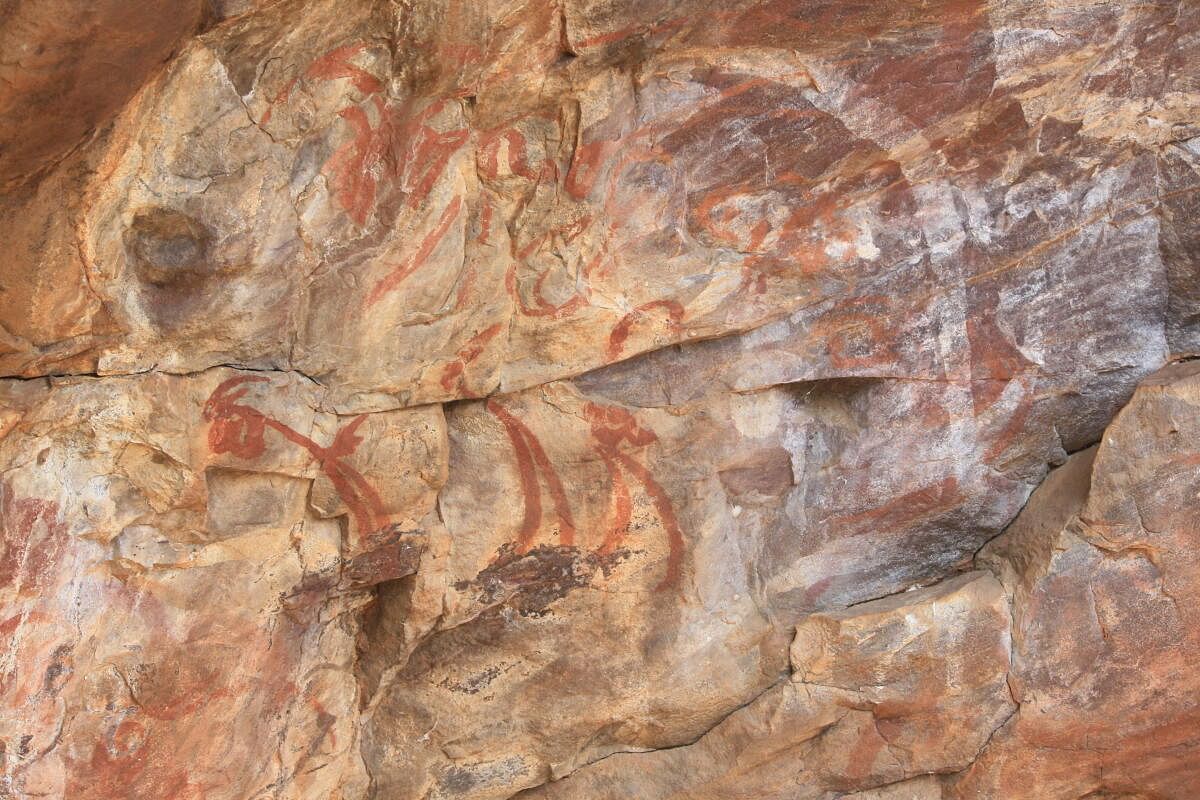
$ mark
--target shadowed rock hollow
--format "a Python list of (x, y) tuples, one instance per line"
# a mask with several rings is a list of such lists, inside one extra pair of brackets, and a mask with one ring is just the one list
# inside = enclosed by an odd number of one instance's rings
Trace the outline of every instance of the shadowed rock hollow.
[(616, 800), (1083, 800), (1190, 800), (1200, 792), (1200, 361), (1200, 24), (1200, 6), (1186, 0), (736, 0), (260, 0), (0, 3), (0, 679), (0, 798), (92, 800)]

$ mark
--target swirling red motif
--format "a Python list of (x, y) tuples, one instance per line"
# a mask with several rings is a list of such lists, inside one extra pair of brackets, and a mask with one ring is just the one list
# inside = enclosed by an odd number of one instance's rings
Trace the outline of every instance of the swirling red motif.
[(338, 431), (329, 447), (324, 447), (288, 426), (250, 406), (239, 402), (249, 391), (247, 384), (268, 382), (266, 377), (241, 375), (226, 380), (217, 387), (206, 402), (202, 414), (209, 423), (208, 440), (211, 451), (218, 454), (227, 453), (248, 460), (258, 458), (265, 450), (265, 430), (271, 429), (308, 451), (352, 513), (360, 532), (368, 534), (387, 526), (390, 521), (380, 497), (376, 491), (356, 469), (345, 463), (344, 459), (354, 453), (363, 440), (356, 431), (366, 419), (365, 413), (356, 417)]

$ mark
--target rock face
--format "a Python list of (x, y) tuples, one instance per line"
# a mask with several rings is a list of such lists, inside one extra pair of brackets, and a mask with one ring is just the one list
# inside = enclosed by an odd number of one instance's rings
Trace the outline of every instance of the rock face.
[(1200, 546), (1194, 521), (1200, 478), (1200, 282), (1200, 6), (1189, 1), (607, 0), (251, 0), (72, 3), (0, 1), (0, 443), (0, 798), (446, 800), (585, 798), (948, 800), (1179, 798), (1200, 793)]

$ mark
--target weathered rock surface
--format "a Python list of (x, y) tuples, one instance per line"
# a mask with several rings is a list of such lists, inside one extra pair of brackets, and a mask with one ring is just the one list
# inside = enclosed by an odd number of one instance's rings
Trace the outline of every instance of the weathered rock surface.
[(996, 541), (987, 559), (1001, 561), (1015, 598), (1012, 684), (1021, 712), (998, 733), (989, 751), (961, 779), (954, 796), (1000, 798), (1060, 796), (1187, 797), (1200, 785), (1200, 678), (1195, 669), (1200, 640), (1196, 629), (1200, 583), (1194, 504), (1200, 490), (1196, 437), (1200, 430), (1200, 364), (1169, 366), (1144, 385), (1110, 428), (1094, 456), (1079, 454), (1062, 469), (1074, 471), (1043, 504), (1029, 510), (1036, 518)]
[(1006, 683), (1010, 645), (1008, 601), (997, 579), (983, 573), (971, 573), (925, 589), (904, 593), (835, 613), (810, 615), (798, 628), (791, 650), (793, 676), (732, 715), (693, 745), (650, 753), (613, 756), (529, 796), (584, 798), (644, 797), (649, 798), (820, 798), (865, 787), (897, 784), (914, 775), (955, 771), (969, 765), (995, 729), (1016, 710)]
[(0, 0), (0, 487), (0, 797), (23, 798), (776, 798), (1192, 798), (1200, 788), (1200, 622), (1194, 515), (1200, 488), (1200, 369), (1184, 361), (1200, 352), (1200, 7), (1191, 2), (874, 1), (308, 0), (65, 4)]

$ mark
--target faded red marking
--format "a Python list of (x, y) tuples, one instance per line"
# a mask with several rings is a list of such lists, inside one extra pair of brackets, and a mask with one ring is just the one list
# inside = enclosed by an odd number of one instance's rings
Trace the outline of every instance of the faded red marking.
[(970, 349), (971, 389), (973, 403), (977, 414), (985, 410), (995, 403), (1009, 382), (1037, 366), (1020, 352), (999, 329), (992, 311), (985, 311), (978, 315), (969, 317), (966, 323), (966, 331)]
[(1029, 418), (1034, 400), (1033, 393), (1038, 365), (1026, 357), (1001, 329), (996, 319), (996, 309), (999, 303), (998, 289), (973, 285), (968, 300), (978, 312), (967, 319), (966, 328), (970, 360), (971, 395), (974, 412), (977, 416), (994, 407), (1013, 380), (1018, 383), (1020, 395), (1017, 406), (1008, 422), (986, 449), (984, 459), (989, 462), (995, 460), (1017, 439)]
[[(340, 147), (326, 162), (325, 167), (330, 175), (331, 183), (337, 200), (358, 225), (363, 225), (375, 203), (377, 188), (377, 181), (371, 170), (381, 159), (387, 147), (388, 132), (386, 121), (381, 121), (379, 128), (373, 128), (365, 111), (357, 106), (351, 106), (339, 112), (339, 116), (346, 120), (354, 131), (353, 139)], [(383, 118), (387, 112), (379, 98), (372, 98), (378, 114)]]
[(846, 773), (848, 778), (852, 780), (861, 780), (870, 774), (879, 753), (883, 748), (885, 742), (873, 723), (863, 731), (854, 747), (849, 754)]
[(612, 485), (611, 496), (613, 511), (613, 518), (599, 551), (601, 555), (610, 554), (618, 548), (627, 534), (632, 515), (632, 504), (627, 483), (617, 465), (616, 459), (605, 449), (600, 449), (599, 452), (609, 474)]
[(269, 428), (308, 451), (328, 478), (338, 494), (350, 509), (363, 536), (386, 526), (390, 521), (379, 495), (360, 473), (342, 460), (355, 452), (363, 440), (355, 433), (366, 417), (365, 413), (356, 417), (338, 431), (330, 447), (323, 447), (303, 434), (249, 406), (236, 402), (247, 394), (246, 383), (268, 382), (265, 377), (244, 375), (227, 379), (216, 388), (204, 406), (203, 416), (209, 423), (208, 442), (213, 454), (230, 453), (240, 458), (256, 459), (265, 451), (265, 430)]
[[(44, 688), (37, 672), (39, 653), (36, 649), (41, 637), (25, 636), (13, 646), (13, 660), (10, 668), (0, 676), (0, 693), (5, 695), (8, 707), (14, 708), (37, 701), (39, 695), (43, 695)], [(0, 622), (0, 634), (7, 644), (15, 638), (18, 630), (25, 626), (36, 626), (52, 630), (63, 622), (58, 612), (53, 616), (33, 609), (27, 602), (23, 609)], [(32, 654), (27, 651), (36, 650)]]
[(477, 276), (477, 269), (473, 263), (469, 263), (466, 267), (458, 285), (456, 292), (453, 310), (458, 311), (462, 310), (467, 307), (470, 297), (471, 291), (474, 287)]
[(880, 309), (887, 309), (889, 299), (881, 296), (865, 296), (852, 299), (823, 316), (814, 323), (811, 330), (815, 341), (825, 341), (830, 362), (833, 367), (840, 370), (853, 370), (892, 365), (898, 361), (899, 357), (895, 350), (893, 333), (887, 326), (888, 318)]
[(524, 500), (524, 516), (517, 543), (517, 549), (520, 554), (528, 553), (542, 522), (541, 491), (538, 477), (540, 473), (553, 502), (559, 521), (559, 541), (561, 545), (570, 546), (574, 545), (575, 528), (564, 488), (553, 466), (533, 432), (496, 400), (490, 398), (486, 404), (487, 409), (502, 423), (513, 446), (516, 455)]
[(756, 269), (756, 265), (753, 262), (742, 267), (741, 272), (741, 280), (736, 293), (741, 294), (750, 293), (754, 295), (762, 295), (766, 293), (767, 289), (767, 275), (763, 272)]
[[(413, 117), (407, 119), (395, 127), (395, 140), (402, 144), (390, 170), (393, 175), (404, 178), (403, 182), (410, 194), (407, 203), (409, 207), (414, 207), (424, 200), (451, 157), (469, 138), (469, 131), (465, 128), (440, 131), (430, 126), (428, 122), (444, 110), (451, 99), (443, 98), (432, 102)], [(410, 174), (410, 170), (415, 170), (415, 174)]]
[(957, 478), (949, 476), (936, 483), (908, 492), (891, 499), (882, 505), (862, 512), (834, 516), (830, 520), (842, 523), (885, 523), (890, 526), (903, 525), (949, 507), (962, 497)]
[(504, 143), (508, 145), (506, 165), (509, 173), (534, 180), (540, 177), (542, 171), (533, 169), (529, 163), (526, 137), (519, 131), (511, 128), (486, 136), (480, 144), (479, 155), (481, 173), (486, 177), (494, 180), (500, 178), (500, 150)]
[(717, 240), (735, 248), (741, 247), (740, 236), (737, 231), (729, 227), (729, 223), (741, 216), (740, 210), (733, 206), (718, 210), (719, 205), (744, 193), (744, 187), (733, 185), (709, 191), (696, 203), (693, 214), (699, 227)]
[(561, 304), (555, 304), (544, 298), (544, 283), (550, 275), (549, 269), (539, 273), (531, 290), (532, 304), (528, 303), (517, 286), (517, 273), (518, 261), (526, 260), (548, 241), (556, 236), (569, 245), (587, 229), (592, 220), (592, 216), (584, 216), (567, 225), (550, 230), (536, 238), (517, 253), (517, 259), (510, 264), (506, 272), (505, 281), (506, 290), (517, 305), (518, 311), (527, 316), (560, 319), (573, 313), (588, 303), (587, 288), (593, 273), (606, 255), (606, 249), (602, 248), (584, 267), (582, 276), (583, 287)]
[(622, 444), (643, 447), (658, 441), (656, 434), (639, 426), (632, 414), (620, 408), (588, 402), (583, 412), (591, 427), (591, 433), (597, 444), (597, 450), (609, 469), (613, 490), (613, 504), (616, 508), (614, 518), (616, 522), (626, 517), (624, 530), (610, 529), (603, 546), (612, 549), (619, 546), (627, 530), (628, 522), (626, 516), (632, 510), (626, 511), (621, 502), (621, 489), (625, 487), (623, 478), (617, 477), (621, 470), (642, 484), (651, 500), (667, 534), (669, 552), (665, 575), (657, 588), (662, 589), (676, 585), (680, 577), (684, 544), (684, 538), (669, 497), (648, 469), (621, 449)]
[(754, 251), (759, 249), (772, 227), (767, 219), (761, 219), (751, 230), (751, 237), (749, 243), (749, 250)]
[[(15, 498), (9, 481), (0, 481), (0, 544), (5, 548), (0, 557), (0, 587), (15, 587), (19, 596), (27, 587), (39, 588), (55, 569), (68, 543), (66, 522), (60, 521), (60, 505), (53, 501), (29, 497)], [(38, 536), (38, 522), (44, 526), (44, 536)]]
[(336, 48), (311, 63), (305, 73), (305, 77), (332, 80), (340, 78), (350, 78), (355, 88), (367, 94), (371, 94), (381, 91), (384, 86), (376, 76), (349, 60), (367, 49), (367, 43), (356, 43)]
[(299, 80), (298, 76), (289, 81), (285, 85), (270, 102), (260, 121), (260, 125), (265, 125), (269, 123), (272, 117), (275, 106), (285, 102), (289, 99), (292, 91)]
[(831, 586), (836, 576), (825, 576), (808, 586), (805, 590), (803, 596), (803, 604), (805, 608), (814, 608), (817, 602)]
[[(690, 213), (691, 223), (719, 242), (751, 255), (748, 262), (753, 266), (770, 254), (786, 258), (790, 265), (798, 266), (801, 275), (815, 275), (828, 270), (833, 263), (825, 248), (830, 240), (850, 241), (856, 234), (857, 230), (838, 215), (841, 211), (839, 195), (832, 192), (820, 192), (803, 177), (790, 173), (782, 173), (772, 183), (775, 187), (791, 186), (801, 194), (794, 202), (798, 205), (776, 228), (766, 219), (758, 219), (744, 234), (731, 224), (741, 216), (735, 207), (720, 207), (725, 203), (748, 192), (746, 185), (721, 186), (706, 193)], [(769, 251), (763, 251), (764, 242), (772, 231), (776, 234)]]
[(464, 377), (466, 366), (478, 358), (484, 350), (487, 343), (493, 339), (502, 329), (502, 324), (496, 323), (472, 337), (464, 347), (458, 351), (456, 360), (445, 366), (440, 379), (440, 384), (445, 391), (453, 391), (456, 387), (464, 391), (464, 396), (473, 396), (465, 392)]
[[(337, 721), (337, 716), (329, 712), (320, 700), (310, 695), (305, 695), (305, 701), (316, 713), (316, 735), (310, 745), (309, 757), (328, 736), (332, 750), (337, 748), (337, 739), (336, 732), (332, 730), (334, 725)], [(305, 758), (302, 764), (309, 759)]]
[(659, 309), (667, 310), (669, 328), (673, 332), (678, 332), (685, 312), (683, 307), (679, 302), (669, 299), (662, 299), (649, 302), (639, 306), (624, 316), (611, 331), (607, 348), (607, 356), (610, 361), (619, 357), (631, 332), (632, 326), (653, 311)]
[[(1031, 381), (1023, 376), (1016, 379), (1020, 385), (1022, 395), (1015, 410), (1007, 423), (987, 448), (984, 455), (984, 460), (989, 463), (1002, 455), (1016, 440), (1027, 422), (1031, 413), (1034, 400), (1032, 393)], [(977, 385), (973, 382), (972, 389)]]
[(480, 230), (475, 242), (482, 244), (486, 242), (490, 234), (492, 217), (493, 217), (493, 208), (490, 202), (485, 201), (480, 217)]
[(506, 288), (510, 295), (514, 297), (521, 312), (527, 316), (540, 317), (544, 316), (553, 319), (558, 319), (570, 315), (588, 302), (582, 294), (572, 295), (568, 300), (556, 305), (546, 300), (542, 295), (543, 285), (550, 272), (542, 272), (535, 282), (533, 292), (535, 305), (529, 306), (516, 287), (516, 267), (515, 262), (509, 269), (506, 275)]
[(197, 660), (182, 662), (170, 657), (164, 662), (154, 663), (149, 687), (144, 680), (139, 687), (139, 711), (155, 721), (174, 722), (196, 714), (214, 701), (234, 697), (230, 687), (222, 685), (222, 679), (227, 677), (223, 670)]
[[(170, 767), (163, 770), (146, 773), (148, 768), (160, 768), (169, 762), (169, 731), (145, 731), (136, 722), (123, 722), (113, 733), (111, 745), (116, 754), (110, 752), (109, 742), (96, 742), (93, 747), (86, 774), (70, 771), (67, 776), (65, 796), (85, 800), (96, 799), (110, 800), (117, 797), (139, 800), (151, 798), (166, 800), (202, 800), (205, 794), (203, 788), (193, 783), (186, 770), (181, 766)], [(155, 744), (151, 747), (160, 757), (151, 765), (148, 761), (140, 743), (157, 740), (163, 744)]]
[(423, 239), (417, 251), (411, 259), (396, 266), (393, 271), (378, 281), (364, 302), (364, 309), (368, 309), (389, 292), (395, 289), (408, 277), (420, 268), (428, 259), (447, 233), (458, 215), (462, 205), (462, 197), (456, 195), (443, 211), (437, 224)]
[[(366, 50), (367, 43), (357, 43), (335, 48), (312, 62), (302, 74), (302, 78), (311, 79), (332, 80), (340, 78), (349, 78), (356, 89), (368, 95), (381, 91), (383, 87), (379, 79), (368, 71), (349, 61), (352, 57)], [(270, 103), (261, 121), (263, 125), (268, 124), (275, 106), (287, 101), (301, 76), (297, 76), (288, 82)]]
[(564, 187), (569, 194), (576, 199), (582, 199), (590, 193), (599, 177), (602, 165), (607, 156), (617, 148), (619, 142), (603, 140), (582, 145), (577, 149), (564, 181)]
[(646, 36), (653, 36), (680, 28), (684, 25), (689, 17), (681, 16), (646, 26), (634, 25), (604, 34), (600, 34), (581, 40), (574, 45), (578, 48), (587, 48), (600, 46), (618, 41), (640, 33)]
[[(404, 160), (405, 174), (409, 166), (416, 165), (425, 165), (425, 169), (410, 187), (407, 205), (413, 209), (429, 196), (433, 187), (444, 172), (451, 158), (469, 140), (469, 132), (466, 128), (453, 130), (446, 132), (439, 132), (427, 126), (422, 126), (418, 145), (411, 158)], [(440, 111), (442, 103), (438, 103), (436, 109)], [(411, 183), (406, 179), (405, 186)]]
[(301, 75), (289, 82), (271, 103), (262, 120), (266, 125), (275, 106), (287, 101), (300, 78), (311, 80), (349, 79), (354, 87), (368, 98), (378, 119), (374, 124), (360, 105), (350, 105), (337, 113), (353, 130), (353, 139), (339, 147), (322, 167), (330, 178), (336, 200), (357, 225), (364, 226), (377, 200), (380, 177), (400, 178), (408, 193), (406, 205), (413, 209), (427, 198), (452, 157), (469, 139), (466, 127), (441, 133), (426, 123), (446, 106), (446, 98), (432, 103), (414, 118), (403, 122), (397, 120), (395, 109), (383, 99), (384, 82), (350, 60), (369, 46), (365, 42), (337, 48), (314, 61)]

